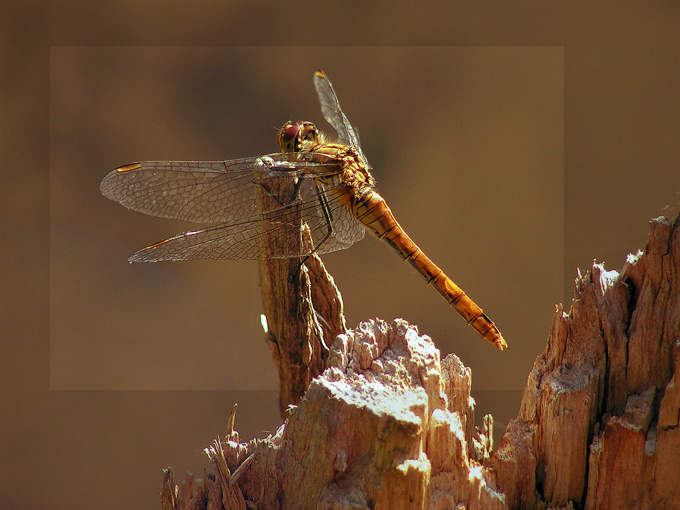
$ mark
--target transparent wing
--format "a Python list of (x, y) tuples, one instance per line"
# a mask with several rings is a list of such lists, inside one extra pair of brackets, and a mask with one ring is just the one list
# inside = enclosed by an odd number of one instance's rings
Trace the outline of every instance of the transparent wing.
[[(268, 156), (216, 162), (144, 162), (131, 164), (112, 171), (101, 182), (101, 191), (105, 196), (133, 210), (156, 216), (198, 222), (216, 222), (213, 226), (179, 235), (141, 250), (131, 256), (130, 261), (188, 260), (200, 258), (219, 259), (254, 259), (304, 256), (314, 249), (320, 254), (345, 248), (364, 237), (364, 228), (342, 204), (332, 185), (322, 184), (316, 180), (321, 175), (337, 175), (338, 165), (325, 165), (309, 160), (310, 155), (286, 154), (273, 154)], [(271, 193), (265, 182), (284, 182), (283, 188), (296, 189), (296, 200), (291, 196), (272, 196), (274, 206), (264, 211), (257, 200), (257, 193)], [(285, 237), (299, 231), (301, 222), (308, 224), (313, 246), (292, 243)], [(299, 211), (298, 216), (290, 213), (294, 208)]]
[(304, 172), (304, 165), (309, 163), (301, 161), (293, 155), (273, 154), (267, 156), (221, 161), (155, 161), (134, 163), (111, 171), (101, 182), (100, 189), (103, 195), (133, 210), (154, 216), (203, 223), (236, 221), (249, 218), (255, 214), (254, 207), (255, 182), (261, 175), (279, 175), (289, 179), (295, 179)]
[[(340, 199), (327, 190), (319, 190), (327, 198), (323, 202), (317, 194), (305, 193), (306, 198), (297, 205), (285, 205), (262, 213), (243, 221), (216, 224), (206, 228), (177, 235), (138, 251), (129, 258), (131, 262), (175, 261), (197, 259), (251, 259), (303, 257), (312, 253), (326, 253), (346, 248), (364, 237), (365, 229), (346, 209)], [(306, 224), (310, 231), (312, 243), (304, 243), (300, 237), (300, 224)], [(306, 180), (304, 184), (314, 185), (311, 180)]]
[(362, 155), (358, 133), (354, 129), (341, 109), (339, 101), (331, 83), (323, 72), (320, 70), (314, 74), (314, 83), (319, 99), (322, 113), (326, 121), (334, 128), (338, 135), (340, 142), (351, 146), (357, 149)]

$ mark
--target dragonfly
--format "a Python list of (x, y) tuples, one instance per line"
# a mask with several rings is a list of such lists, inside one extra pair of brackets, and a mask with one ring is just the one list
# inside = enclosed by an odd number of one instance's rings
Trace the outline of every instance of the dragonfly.
[[(102, 194), (132, 210), (160, 217), (211, 225), (174, 236), (141, 249), (129, 257), (129, 262), (149, 262), (203, 259), (256, 260), (299, 257), (303, 262), (310, 256), (347, 248), (363, 238), (367, 229), (391, 247), (426, 279), (479, 335), (502, 351), (507, 345), (500, 331), (477, 304), (436, 265), (421, 250), (398, 223), (386, 202), (376, 191), (372, 169), (361, 148), (359, 137), (342, 110), (332, 84), (323, 71), (316, 71), (314, 81), (323, 117), (337, 132), (337, 142), (331, 142), (309, 121), (286, 122), (276, 135), (280, 152), (261, 156), (221, 161), (149, 161), (132, 163), (115, 169), (105, 176), (100, 187)], [(311, 241), (306, 243), (287, 242), (291, 232), (300, 232), (303, 224)], [(271, 198), (266, 209), (258, 196), (264, 194)]]

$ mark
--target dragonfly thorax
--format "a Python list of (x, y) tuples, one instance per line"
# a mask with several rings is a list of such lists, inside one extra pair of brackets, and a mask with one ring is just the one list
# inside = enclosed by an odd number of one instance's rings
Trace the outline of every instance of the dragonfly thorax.
[[(287, 122), (279, 131), (277, 138), (282, 153), (307, 153), (315, 161), (325, 165), (334, 164), (338, 166), (342, 182), (350, 188), (356, 190), (374, 186), (375, 182), (369, 170), (369, 166), (356, 148), (345, 145), (333, 143), (327, 143), (324, 136), (312, 122), (307, 121)], [(334, 182), (338, 174), (319, 175), (322, 181)]]
[[(375, 180), (370, 172), (370, 168), (368, 164), (358, 151), (354, 147), (333, 143), (323, 143), (314, 147), (311, 156), (313, 160), (326, 165), (337, 165), (339, 169), (340, 177), (342, 183), (351, 189), (354, 194), (366, 188), (373, 188), (375, 185)], [(323, 180), (323, 176), (318, 177)]]

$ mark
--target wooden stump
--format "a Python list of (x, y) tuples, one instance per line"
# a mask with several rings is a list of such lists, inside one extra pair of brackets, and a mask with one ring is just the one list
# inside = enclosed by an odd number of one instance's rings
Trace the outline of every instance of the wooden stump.
[(567, 313), (558, 305), (546, 348), (530, 371), (517, 418), (510, 422), (497, 450), (491, 450), (491, 416), (485, 417), (481, 431), (474, 426), (474, 402), (470, 397), (471, 373), (454, 354), (442, 360), (431, 340), (401, 319), (388, 323), (375, 319), (337, 337), (328, 356), (326, 370), (310, 382), (307, 391), (275, 434), (240, 445), (235, 434), (207, 450), (219, 473), (176, 486), (171, 470), (166, 473), (163, 508), (205, 508), (462, 509), (605, 508), (680, 509), (680, 225), (661, 218), (652, 221), (652, 231), (645, 250), (629, 257), (621, 272), (607, 271), (598, 263), (576, 279), (574, 299)]
[(302, 201), (293, 199), (295, 194), (293, 181), (273, 177), (262, 179), (256, 195), (259, 210), (268, 211), (262, 215), (263, 233), (262, 240), (265, 256), (259, 263), (259, 269), (267, 339), (279, 376), (279, 410), (284, 419), (289, 407), (299, 402), (312, 379), (322, 373), (326, 366), (328, 347), (337, 335), (346, 329), (341, 296), (319, 257), (315, 254), (305, 258), (287, 255), (312, 252), (313, 247), (308, 226), (302, 223)]
[(565, 508), (572, 504), (589, 509), (618, 508), (655, 509), (680, 509), (680, 390), (680, 231), (678, 218), (673, 225), (663, 217), (651, 222), (651, 233), (645, 251), (629, 256), (621, 272), (607, 271), (597, 263), (584, 275), (579, 274), (575, 284), (575, 295), (568, 313), (558, 306), (546, 348), (536, 361), (527, 381), (517, 419), (511, 422), (491, 460), (497, 474), (497, 487), (507, 496), (507, 509), (535, 508), (543, 505)]

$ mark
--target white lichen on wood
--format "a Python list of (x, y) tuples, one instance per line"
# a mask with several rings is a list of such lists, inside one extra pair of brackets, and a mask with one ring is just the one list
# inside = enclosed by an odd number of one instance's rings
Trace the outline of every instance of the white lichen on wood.
[[(291, 410), (284, 426), (267, 439), (253, 441), (246, 445), (227, 443), (224, 448), (226, 460), (232, 472), (248, 456), (253, 455), (251, 464), (238, 482), (244, 497), (263, 508), (438, 508), (461, 504), (466, 508), (503, 508), (503, 497), (487, 483), (488, 467), (483, 464), (490, 450), (490, 438), (475, 428), (473, 421), (474, 402), (470, 397), (470, 372), (453, 354), (441, 363), (439, 353), (430, 339), (400, 319), (389, 324), (378, 319), (360, 324), (356, 329), (338, 337), (331, 350), (328, 369), (312, 382), (300, 404)], [(490, 418), (485, 419), (486, 434), (490, 432)]]
[(180, 490), (168, 470), (163, 492), (163, 508), (219, 508), (226, 503), (225, 491), (217, 502), (216, 490), (226, 483), (232, 500), (252, 508), (281, 509), (293, 508), (537, 509), (609, 508), (680, 509), (680, 247), (680, 224), (656, 219), (645, 251), (629, 257), (620, 274), (595, 264), (575, 281), (575, 297), (567, 313), (558, 305), (546, 347), (529, 373), (518, 416), (509, 423), (497, 450), (491, 452), (491, 416), (484, 417), (482, 429), (475, 428), (470, 372), (454, 354), (442, 360), (432, 341), (404, 321), (369, 321), (336, 338), (328, 357), (326, 370), (310, 382), (307, 392), (274, 435), (244, 444), (226, 440), (214, 460), (224, 473), (239, 473), (237, 483), (218, 482), (215, 477), (185, 482)]

